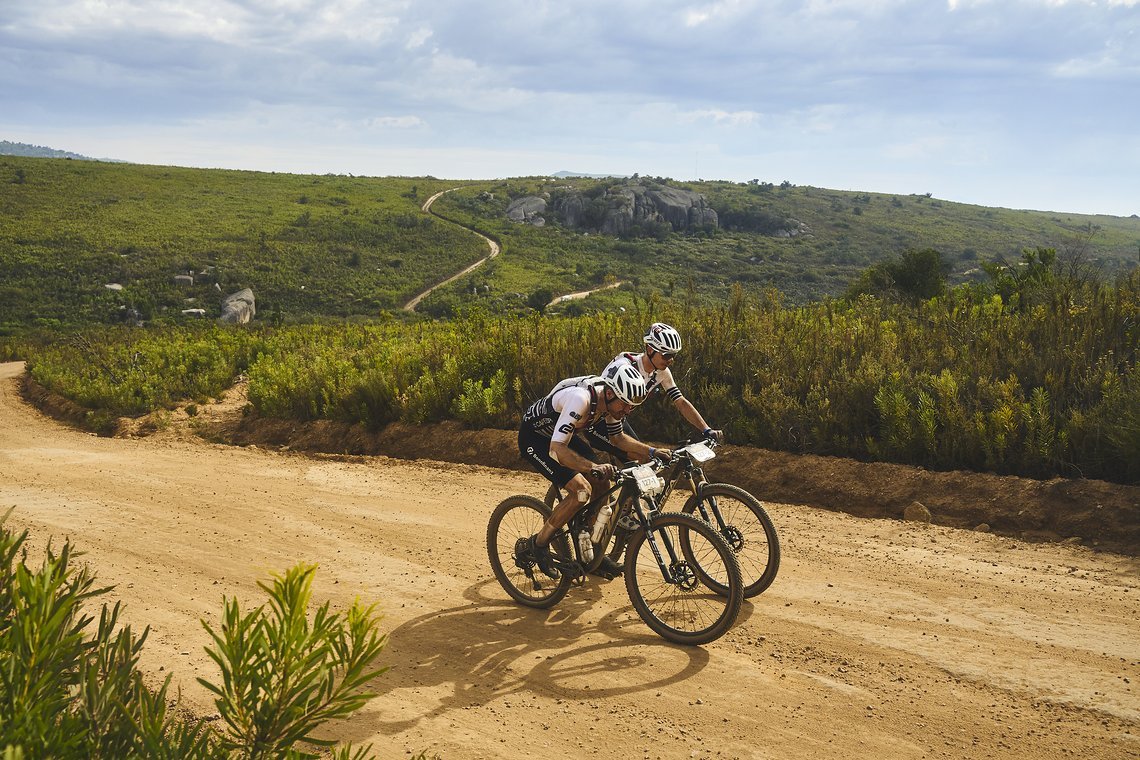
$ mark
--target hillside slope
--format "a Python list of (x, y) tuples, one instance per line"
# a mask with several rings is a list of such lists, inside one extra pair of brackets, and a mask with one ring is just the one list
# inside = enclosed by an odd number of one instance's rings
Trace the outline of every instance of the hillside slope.
[[(911, 248), (935, 247), (952, 266), (951, 283), (978, 277), (982, 260), (1017, 260), (1023, 248), (1054, 247), (1065, 258), (1109, 276), (1135, 267), (1140, 249), (1140, 219), (992, 209), (938, 200), (925, 195), (891, 196), (759, 183), (640, 181), (689, 190), (704, 196), (724, 224), (681, 235), (659, 226), (625, 237), (510, 222), (504, 214), (511, 199), (572, 187), (589, 200), (622, 179), (544, 178), (455, 182), (430, 178), (319, 176), (131, 165), (0, 155), (0, 328), (119, 321), (130, 313), (147, 321), (184, 319), (183, 309), (204, 309), (207, 317), (216, 316), (221, 295), (250, 286), (263, 320), (394, 316), (408, 300), (485, 256), (486, 243), (469, 229), (479, 230), (502, 245), (503, 256), (432, 295), (419, 310), (443, 317), (472, 302), (497, 312), (528, 311), (566, 293), (586, 291), (620, 280), (628, 285), (557, 307), (569, 311), (625, 305), (640, 297), (723, 301), (735, 285), (756, 293), (773, 287), (795, 302), (839, 295), (864, 268)], [(770, 220), (794, 220), (803, 233), (791, 238), (771, 235)], [(457, 187), (432, 207), (443, 219), (422, 212), (420, 205), (432, 194)]]

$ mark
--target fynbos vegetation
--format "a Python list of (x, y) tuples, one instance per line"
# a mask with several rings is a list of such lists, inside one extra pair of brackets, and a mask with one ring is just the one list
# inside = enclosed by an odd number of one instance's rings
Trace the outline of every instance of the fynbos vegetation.
[[(247, 287), (255, 292), (259, 320), (269, 323), (303, 322), (323, 318), (407, 318), (400, 309), (409, 299), (488, 254), (486, 243), (469, 229), (488, 234), (502, 245), (503, 255), (431, 295), (418, 309), (423, 314), (448, 317), (471, 305), (502, 315), (542, 311), (551, 297), (619, 282), (624, 286), (596, 298), (593, 303), (629, 306), (635, 298), (660, 297), (709, 305), (726, 301), (737, 284), (753, 297), (775, 287), (794, 303), (839, 296), (859, 273), (906, 250), (939, 250), (951, 285), (981, 279), (984, 264), (1017, 259), (1022, 249), (1053, 248), (1063, 261), (1081, 260), (1110, 279), (1135, 267), (1140, 238), (1140, 219), (984, 208), (917, 195), (893, 196), (759, 182), (678, 182), (665, 178), (637, 178), (637, 187), (699, 197), (702, 209), (716, 214), (720, 221), (675, 226), (663, 215), (600, 235), (601, 220), (591, 218), (597, 203), (626, 197), (626, 180), (523, 178), (500, 181), (447, 182), (432, 178), (316, 176), (163, 167), (0, 156), (0, 336), (27, 327), (123, 322), (172, 323), (218, 315), (220, 297)], [(543, 227), (508, 220), (505, 212), (513, 199), (545, 198), (553, 208), (564, 195), (583, 199), (577, 224), (564, 223), (552, 214)], [(571, 315), (593, 310), (593, 304), (570, 300), (554, 310)], [(431, 208), (450, 222), (421, 211), (426, 199), (447, 189)]]
[(57, 551), (49, 546), (39, 567), (27, 565), (26, 532), (14, 533), (5, 525), (6, 516), (0, 519), (0, 751), (7, 760), (44, 757), (70, 759), (181, 758), (188, 760), (263, 760), (330, 756), (344, 760), (368, 758), (370, 748), (337, 747), (313, 733), (326, 722), (349, 715), (369, 700), (365, 685), (384, 671), (373, 666), (385, 644), (374, 607), (355, 603), (345, 612), (333, 612), (327, 603), (310, 613), (311, 587), (315, 566), (296, 566), (262, 587), (270, 602), (243, 613), (237, 600), (224, 600), (224, 620), (216, 628), (203, 621), (214, 642), (206, 651), (221, 669), (221, 681), (198, 679), (215, 696), (220, 723), (178, 717), (169, 693), (172, 675), (156, 690), (147, 686), (137, 663), (147, 635), (120, 623), (121, 606), (103, 604), (96, 621), (88, 606), (112, 590), (98, 587), (88, 568), (75, 565), (76, 552), (68, 541)]
[[(260, 415), (304, 420), (333, 419), (377, 429), (397, 419), (415, 423), (457, 419), (474, 426), (514, 426), (523, 407), (564, 377), (598, 371), (620, 350), (637, 350), (646, 324), (666, 320), (681, 329), (686, 345), (673, 370), (681, 389), (736, 442), (774, 449), (1033, 476), (1076, 475), (1131, 482), (1140, 477), (1140, 380), (1136, 366), (1140, 332), (1140, 272), (1109, 285), (1063, 277), (1051, 268), (1028, 278), (1017, 268), (997, 270), (989, 285), (961, 286), (932, 299), (861, 297), (798, 306), (785, 304), (777, 291), (755, 299), (738, 289), (727, 305), (709, 308), (641, 300), (625, 314), (508, 318), (473, 311), (452, 321), (435, 323), (290, 327), (261, 333), (225, 330), (87, 334), (82, 352), (65, 343), (36, 352), (29, 363), (32, 375), (44, 385), (67, 396), (102, 403), (126, 414), (177, 396), (219, 393), (231, 373), (248, 372), (250, 400)], [(662, 441), (684, 433), (679, 415), (638, 412), (632, 420), (640, 431)], [(213, 379), (189, 392), (187, 374)]]

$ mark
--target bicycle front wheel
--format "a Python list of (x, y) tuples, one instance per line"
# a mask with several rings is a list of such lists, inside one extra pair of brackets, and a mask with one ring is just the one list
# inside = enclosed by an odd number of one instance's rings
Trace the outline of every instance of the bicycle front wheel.
[[(524, 549), (527, 539), (539, 531), (551, 510), (537, 498), (525, 495), (510, 496), (499, 504), (493, 512), (488, 525), (486, 542), (490, 564), (496, 578), (507, 593), (520, 604), (539, 609), (549, 608), (563, 599), (571, 586), (571, 579), (566, 572), (558, 579), (551, 579), (540, 571)], [(558, 534), (551, 543), (550, 549), (564, 560), (570, 560), (570, 549), (564, 535)]]
[[(737, 619), (743, 600), (743, 584), (738, 563), (731, 549), (717, 531), (699, 518), (679, 513), (658, 513), (651, 518), (649, 531), (639, 530), (631, 537), (627, 549), (624, 575), (629, 596), (637, 613), (650, 628), (669, 641), (689, 645), (705, 644), (722, 636)], [(703, 578), (713, 578), (723, 591), (710, 588)]]
[[(739, 563), (744, 583), (744, 598), (751, 598), (765, 591), (776, 578), (781, 558), (778, 536), (771, 518), (758, 500), (745, 490), (729, 484), (715, 483), (701, 486), (686, 502), (681, 511), (687, 514), (695, 514), (704, 519), (717, 529), (732, 549)], [(711, 576), (701, 580), (717, 591), (724, 590)]]

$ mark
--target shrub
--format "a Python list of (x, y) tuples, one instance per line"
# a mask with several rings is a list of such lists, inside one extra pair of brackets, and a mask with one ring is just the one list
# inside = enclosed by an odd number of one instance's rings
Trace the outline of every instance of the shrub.
[(223, 600), (224, 614), (220, 632), (203, 622), (215, 645), (206, 651), (223, 672), (221, 686), (200, 678), (199, 682), (217, 696), (215, 703), (228, 730), (219, 737), (219, 746), (233, 758), (319, 757), (295, 750), (298, 743), (328, 747), (336, 742), (315, 737), (313, 732), (327, 721), (353, 713), (375, 695), (361, 691), (366, 683), (386, 670), (371, 667), (387, 641), (378, 631), (375, 605), (365, 607), (358, 601), (343, 615), (331, 612), (326, 601), (311, 619), (307, 614), (316, 565), (297, 565), (270, 585), (258, 583), (270, 596), (269, 610), (263, 606), (243, 615), (238, 599)]
[(507, 407), (505, 400), (506, 392), (506, 377), (503, 371), (499, 370), (491, 377), (486, 386), (479, 380), (465, 379), (463, 383), (463, 391), (456, 400), (452, 408), (453, 415), (464, 424), (474, 428), (489, 427), (501, 422), (506, 415)]
[[(269, 594), (269, 603), (243, 615), (239, 601), (223, 599), (224, 615), (220, 633), (203, 621), (215, 644), (206, 650), (222, 671), (221, 686), (199, 679), (215, 695), (224, 728), (218, 730), (202, 720), (176, 720), (168, 709), (178, 703), (167, 698), (172, 675), (155, 692), (148, 688), (136, 666), (148, 631), (135, 636), (130, 626), (119, 626), (120, 604), (102, 607), (95, 630), (85, 605), (111, 590), (97, 587), (89, 569), (74, 564), (76, 553), (67, 541), (57, 553), (50, 544), (38, 569), (25, 565), (27, 530), (15, 535), (6, 525), (7, 513), (0, 521), (0, 756), (7, 758), (184, 758), (188, 760), (240, 760), (319, 757), (308, 749), (335, 743), (312, 735), (324, 722), (349, 715), (373, 696), (360, 689), (383, 670), (371, 666), (386, 643), (373, 607), (356, 603), (344, 614), (331, 612), (327, 602), (310, 618), (308, 609), (315, 566), (298, 565), (262, 588)], [(336, 748), (332, 757), (358, 760), (368, 756), (371, 747), (357, 749), (348, 745)]]

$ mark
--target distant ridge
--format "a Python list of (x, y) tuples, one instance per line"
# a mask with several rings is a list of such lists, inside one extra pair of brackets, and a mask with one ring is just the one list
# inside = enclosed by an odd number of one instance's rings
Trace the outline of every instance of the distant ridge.
[(62, 158), (81, 160), (100, 161), (122, 163), (124, 162), (114, 159), (104, 159), (94, 158), (71, 152), (35, 145), (1, 140), (0, 145), (0, 155), (11, 155), (29, 157)]
[(596, 179), (619, 178), (627, 178), (629, 175), (607, 173), (586, 173), (572, 172), (563, 170), (551, 174), (548, 176), (559, 178), (587, 178)]

